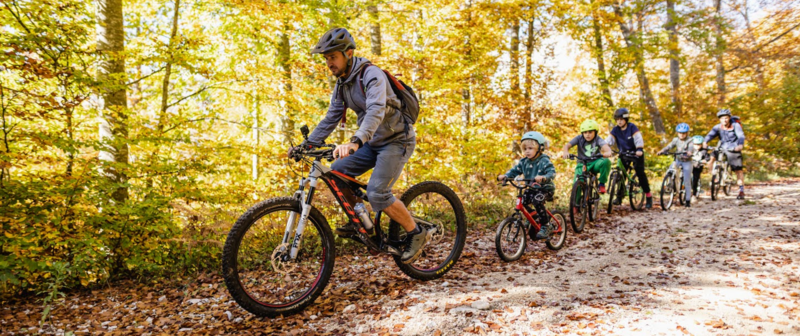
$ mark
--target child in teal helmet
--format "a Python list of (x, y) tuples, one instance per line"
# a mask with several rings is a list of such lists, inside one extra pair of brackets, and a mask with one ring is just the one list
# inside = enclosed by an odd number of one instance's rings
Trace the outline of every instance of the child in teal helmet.
[(547, 140), (540, 132), (528, 132), (523, 135), (521, 142), (524, 157), (513, 167), (505, 174), (497, 176), (499, 180), (513, 179), (519, 175), (523, 175), (525, 179), (531, 179), (536, 182), (531, 182), (531, 187), (525, 191), (525, 195), (523, 199), (526, 207), (532, 205), (539, 217), (539, 221), (541, 225), (541, 229), (538, 233), (533, 231), (535, 229), (532, 225), (529, 233), (533, 239), (544, 239), (549, 237), (553, 229), (549, 222), (549, 218), (545, 206), (545, 201), (552, 198), (555, 188), (553, 180), (556, 174), (555, 168), (548, 156), (543, 153), (547, 146)]
[[(584, 121), (580, 126), (581, 135), (579, 135), (574, 138), (562, 148), (563, 156), (565, 159), (569, 159), (569, 149), (574, 146), (577, 146), (577, 155), (580, 160), (589, 160), (587, 163), (587, 169), (594, 174), (599, 174), (599, 192), (603, 195), (606, 191), (605, 187), (611, 168), (611, 164), (608, 158), (613, 154), (611, 148), (605, 140), (598, 136), (599, 128), (599, 124), (595, 121), (590, 119)], [(578, 162), (575, 172), (575, 180), (582, 174), (583, 168), (583, 164)]]
[(693, 166), (692, 173), (692, 189), (693, 201), (699, 197), (698, 190), (699, 182), (703, 169), (705, 165), (710, 159), (710, 155), (707, 149), (702, 147), (704, 141), (704, 137), (700, 135), (695, 135), (692, 139), (693, 146), (695, 151), (692, 157)]

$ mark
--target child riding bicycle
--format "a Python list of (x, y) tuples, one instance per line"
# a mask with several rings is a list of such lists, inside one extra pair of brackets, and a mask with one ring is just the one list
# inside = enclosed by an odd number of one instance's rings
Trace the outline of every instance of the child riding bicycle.
[(680, 165), (683, 173), (683, 183), (685, 190), (685, 207), (690, 207), (692, 194), (692, 190), (690, 190), (691, 180), (692, 176), (688, 173), (692, 170), (692, 154), (694, 153), (694, 149), (692, 145), (692, 140), (688, 138), (688, 133), (690, 130), (690, 126), (685, 123), (681, 123), (676, 126), (676, 132), (678, 133), (678, 137), (674, 138), (668, 145), (658, 152), (658, 155), (663, 155), (675, 147), (676, 153), (683, 153), (676, 157), (674, 164)]
[(556, 173), (555, 168), (548, 156), (543, 153), (547, 146), (547, 140), (540, 132), (526, 132), (521, 139), (521, 144), (525, 157), (523, 158), (505, 174), (498, 176), (498, 180), (512, 179), (523, 174), (525, 179), (530, 179), (534, 180), (530, 188), (526, 190), (523, 199), (524, 205), (533, 205), (539, 217), (541, 228), (538, 233), (534, 232), (535, 228), (532, 225), (529, 234), (532, 239), (545, 239), (549, 237), (552, 232), (553, 228), (549, 221), (549, 216), (545, 207), (545, 201), (552, 199), (555, 188), (553, 181)]
[[(608, 158), (613, 154), (611, 149), (605, 140), (597, 136), (599, 129), (599, 125), (595, 120), (587, 119), (580, 126), (581, 135), (577, 136), (564, 145), (562, 149), (562, 154), (565, 159), (570, 159), (569, 149), (577, 145), (577, 152), (578, 158), (585, 161), (589, 160), (587, 164), (587, 169), (594, 174), (599, 174), (599, 193), (603, 194), (606, 192), (605, 187), (611, 168), (611, 164)], [(578, 163), (576, 167), (574, 181), (583, 173), (583, 163)]]
[(694, 150), (694, 154), (692, 156), (693, 167), (692, 172), (692, 200), (695, 201), (699, 197), (698, 190), (699, 182), (704, 166), (710, 159), (710, 155), (706, 149), (702, 147), (704, 141), (704, 137), (700, 135), (692, 136), (692, 141)]
[[(616, 145), (620, 152), (634, 152), (636, 156), (635, 158), (623, 156), (619, 156), (624, 166), (629, 168), (632, 164), (637, 177), (646, 197), (646, 203), (645, 207), (648, 209), (652, 208), (652, 196), (647, 175), (645, 171), (644, 142), (642, 135), (637, 126), (629, 121), (630, 114), (627, 108), (620, 108), (615, 111), (614, 116), (616, 126), (611, 130), (610, 135), (606, 140), (610, 146)], [(620, 202), (622, 197), (617, 198)]]

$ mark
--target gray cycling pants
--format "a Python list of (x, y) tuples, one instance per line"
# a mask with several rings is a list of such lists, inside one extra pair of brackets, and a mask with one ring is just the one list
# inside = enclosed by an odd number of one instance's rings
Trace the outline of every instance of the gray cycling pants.
[(415, 148), (415, 138), (404, 147), (403, 143), (396, 142), (377, 147), (366, 144), (350, 156), (337, 160), (331, 165), (332, 169), (352, 177), (359, 176), (374, 168), (367, 187), (367, 197), (374, 211), (381, 211), (393, 204), (398, 199), (391, 193), (391, 188), (398, 179)]
[[(685, 190), (685, 201), (690, 201), (692, 194), (692, 177), (693, 165), (692, 161), (675, 161), (675, 164), (681, 166), (682, 170), (684, 190)], [(679, 181), (675, 184), (679, 186)]]

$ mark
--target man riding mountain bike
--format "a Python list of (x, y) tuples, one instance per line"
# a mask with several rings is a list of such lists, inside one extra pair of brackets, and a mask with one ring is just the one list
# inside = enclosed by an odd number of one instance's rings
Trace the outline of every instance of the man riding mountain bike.
[[(729, 109), (721, 109), (716, 114), (720, 121), (720, 124), (714, 126), (704, 139), (703, 148), (707, 148), (710, 141), (716, 137), (720, 138), (718, 147), (726, 156), (728, 164), (737, 176), (737, 183), (739, 187), (739, 191), (737, 199), (744, 199), (744, 181), (743, 160), (741, 152), (744, 146), (745, 137), (741, 124), (731, 122), (732, 116)], [(712, 168), (716, 159), (716, 155), (712, 155), (708, 166)]]
[[(367, 198), (375, 212), (382, 211), (405, 229), (407, 233), (405, 246), (401, 259), (403, 263), (412, 263), (418, 258), (422, 249), (430, 239), (428, 231), (415, 223), (405, 205), (392, 194), (391, 189), (414, 150), (416, 141), (414, 128), (400, 110), (401, 102), (391, 87), (388, 78), (380, 68), (371, 64), (369, 60), (352, 56), (357, 45), (350, 33), (345, 28), (335, 28), (325, 33), (311, 51), (312, 54), (323, 54), (328, 68), (337, 79), (326, 116), (316, 127), (302, 146), (322, 144), (344, 118), (347, 107), (356, 112), (358, 129), (348, 143), (337, 145), (333, 155), (338, 158), (331, 166), (333, 170), (352, 177), (359, 176), (374, 168), (367, 186)], [(338, 235), (348, 237), (355, 234), (356, 227), (352, 222), (335, 230)], [(344, 195), (352, 205), (360, 202), (352, 194)]]

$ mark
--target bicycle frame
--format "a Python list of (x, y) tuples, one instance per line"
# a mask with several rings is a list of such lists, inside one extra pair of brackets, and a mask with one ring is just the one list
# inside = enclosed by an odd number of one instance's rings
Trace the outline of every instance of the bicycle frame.
[[(397, 246), (403, 242), (390, 240), (387, 234), (383, 232), (380, 223), (382, 212), (376, 212), (374, 223), (375, 235), (371, 239), (362, 222), (345, 196), (344, 192), (352, 192), (355, 197), (368, 201), (365, 191), (366, 185), (351, 177), (333, 170), (322, 164), (320, 157), (312, 162), (310, 171), (307, 178), (301, 178), (298, 189), (293, 196), (301, 201), (302, 208), (299, 220), (297, 220), (297, 214), (293, 212), (289, 217), (283, 237), (282, 244), (290, 244), (291, 248), (288, 258), (295, 259), (302, 240), (302, 233), (312, 206), (312, 201), (320, 180), (326, 184), (350, 220), (358, 226), (357, 235), (357, 240), (367, 246), (373, 253), (384, 252), (394, 255), (400, 255), (401, 251)], [(436, 226), (412, 216), (417, 223), (429, 226)], [(357, 188), (353, 188), (353, 184), (357, 184)]]
[[(531, 212), (527, 211), (527, 210), (523, 204), (524, 191), (528, 187), (521, 187), (517, 185), (512, 181), (510, 181), (511, 185), (518, 189), (517, 203), (516, 201), (515, 209), (518, 213), (522, 213), (525, 218), (529, 223), (535, 227), (537, 231), (541, 229), (541, 226), (534, 216), (538, 215), (535, 209)], [(548, 210), (545, 210), (550, 218), (557, 223), (556, 229), (552, 232), (560, 232), (564, 229), (563, 224), (559, 222), (557, 218)]]

